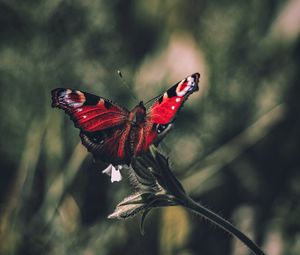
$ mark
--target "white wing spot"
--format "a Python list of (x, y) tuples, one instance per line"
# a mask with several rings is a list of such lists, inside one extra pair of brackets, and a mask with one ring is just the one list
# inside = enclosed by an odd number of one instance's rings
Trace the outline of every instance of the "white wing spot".
[(76, 112), (81, 112), (82, 110), (82, 108), (80, 108), (76, 110), (78, 111)]
[(87, 116), (85, 115), (83, 116), (84, 120)]
[(172, 106), (171, 109), (174, 110), (175, 110), (175, 106)]
[(177, 103), (181, 101), (181, 98), (176, 98), (176, 100), (175, 100)]

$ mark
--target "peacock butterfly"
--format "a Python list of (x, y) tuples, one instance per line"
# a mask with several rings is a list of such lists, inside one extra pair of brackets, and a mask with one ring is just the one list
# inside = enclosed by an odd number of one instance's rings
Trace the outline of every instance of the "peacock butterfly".
[(156, 99), (147, 111), (142, 101), (130, 111), (104, 98), (85, 92), (77, 90), (62, 88), (57, 88), (52, 91), (52, 107), (57, 107), (64, 110), (70, 117), (73, 121), (76, 127), (80, 129), (80, 136), (83, 144), (93, 156), (113, 165), (129, 164), (132, 158), (148, 150), (151, 144), (158, 144), (169, 130), (179, 110), (189, 95), (198, 90), (198, 85), (200, 74), (195, 73), (182, 80), (170, 88)]

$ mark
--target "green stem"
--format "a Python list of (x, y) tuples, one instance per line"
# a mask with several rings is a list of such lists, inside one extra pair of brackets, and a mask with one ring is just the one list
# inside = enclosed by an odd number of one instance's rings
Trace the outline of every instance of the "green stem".
[(265, 255), (265, 253), (251, 240), (248, 237), (235, 227), (229, 222), (220, 216), (201, 205), (196, 202), (189, 197), (186, 197), (185, 201), (181, 204), (195, 213), (200, 215), (217, 225), (237, 238), (247, 246), (254, 254), (259, 255)]

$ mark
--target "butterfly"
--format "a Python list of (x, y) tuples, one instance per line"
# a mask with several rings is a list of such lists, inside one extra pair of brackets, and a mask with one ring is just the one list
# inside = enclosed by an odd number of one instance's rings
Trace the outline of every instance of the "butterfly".
[(57, 88), (52, 91), (52, 107), (57, 107), (64, 110), (70, 117), (73, 121), (76, 127), (80, 129), (80, 135), (82, 143), (95, 158), (114, 165), (130, 164), (132, 158), (147, 151), (151, 144), (158, 144), (170, 129), (179, 110), (183, 105), (186, 99), (195, 91), (199, 90), (198, 85), (200, 74), (194, 73), (174, 85), (156, 99), (151, 106), (147, 109), (142, 101), (130, 111), (125, 108), (120, 106), (113, 102), (102, 97), (78, 90), (63, 88)]

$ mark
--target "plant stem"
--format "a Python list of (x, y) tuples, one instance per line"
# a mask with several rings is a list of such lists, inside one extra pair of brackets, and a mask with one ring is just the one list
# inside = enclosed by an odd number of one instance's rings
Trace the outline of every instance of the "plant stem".
[(229, 222), (210, 210), (196, 202), (194, 200), (187, 196), (185, 200), (182, 204), (182, 205), (196, 213), (202, 216), (231, 234), (237, 238), (249, 248), (254, 254), (259, 255), (265, 255), (265, 253), (251, 240), (248, 237), (235, 227)]

